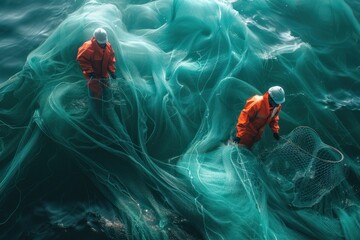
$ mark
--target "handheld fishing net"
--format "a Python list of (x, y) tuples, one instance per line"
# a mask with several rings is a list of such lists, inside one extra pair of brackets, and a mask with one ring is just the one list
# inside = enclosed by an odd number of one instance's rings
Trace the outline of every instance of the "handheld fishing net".
[(342, 175), (343, 167), (342, 162), (344, 158), (343, 154), (337, 149), (322, 142), (316, 131), (309, 127), (301, 126), (296, 128), (289, 134), (281, 139), (278, 146), (267, 156), (267, 170), (279, 184), (284, 191), (287, 199), (294, 207), (311, 207), (317, 203), (338, 184), (342, 181)]

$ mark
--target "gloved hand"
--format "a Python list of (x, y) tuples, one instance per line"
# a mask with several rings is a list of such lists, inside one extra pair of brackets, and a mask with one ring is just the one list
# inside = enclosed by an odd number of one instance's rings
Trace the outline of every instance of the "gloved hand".
[(279, 140), (280, 139), (280, 135), (277, 133), (273, 133), (273, 137), (277, 140)]
[(233, 138), (233, 142), (237, 144), (241, 143), (240, 142), (240, 138), (236, 136), (236, 137)]
[(95, 74), (96, 73), (93, 72), (89, 73), (89, 78), (90, 80), (94, 78), (95, 78)]
[(114, 74), (116, 73), (110, 73), (110, 75), (112, 79), (116, 79), (118, 77)]

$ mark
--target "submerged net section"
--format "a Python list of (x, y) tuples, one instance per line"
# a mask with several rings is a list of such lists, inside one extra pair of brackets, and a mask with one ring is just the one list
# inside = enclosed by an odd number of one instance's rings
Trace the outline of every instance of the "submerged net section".
[(310, 127), (301, 126), (296, 128), (289, 134), (282, 138), (279, 145), (267, 156), (267, 169), (271, 175), (275, 175), (275, 178), (283, 189), (288, 201), (295, 207), (311, 207), (320, 201), (324, 195), (328, 193), (337, 185), (341, 182), (343, 174), (343, 167), (342, 162), (344, 158), (343, 154), (335, 148), (323, 143), (317, 133)]

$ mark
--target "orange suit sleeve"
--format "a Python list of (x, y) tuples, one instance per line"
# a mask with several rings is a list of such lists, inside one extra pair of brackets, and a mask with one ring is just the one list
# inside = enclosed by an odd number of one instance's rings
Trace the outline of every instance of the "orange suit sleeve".
[(116, 69), (115, 62), (116, 64), (116, 60), (114, 52), (111, 46), (110, 51), (110, 57), (108, 67), (108, 71), (112, 73), (115, 73)]
[(238, 121), (236, 126), (237, 130), (236, 136), (240, 138), (246, 134), (247, 128), (247, 127), (256, 116), (258, 111), (258, 106), (256, 103), (256, 102), (248, 100), (244, 108), (240, 114), (238, 118)]
[(88, 79), (89, 74), (93, 72), (94, 72), (91, 62), (91, 59), (92, 51), (87, 47), (86, 43), (85, 44), (81, 46), (78, 50), (77, 58), (76, 59), (80, 65), (81, 68), (86, 79), (87, 77)]
[(279, 115), (281, 108), (281, 106), (275, 115), (272, 119), (269, 124), (270, 127), (274, 133), (279, 133), (280, 128), (278, 123), (279, 121)]

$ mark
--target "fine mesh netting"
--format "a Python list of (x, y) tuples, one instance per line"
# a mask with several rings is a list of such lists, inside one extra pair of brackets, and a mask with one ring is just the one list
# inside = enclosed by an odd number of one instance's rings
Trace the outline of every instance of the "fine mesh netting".
[(268, 159), (267, 169), (271, 174), (276, 176), (275, 178), (280, 184), (292, 205), (298, 207), (310, 207), (319, 202), (323, 196), (332, 190), (342, 179), (343, 166), (341, 163), (344, 158), (343, 154), (338, 150), (322, 142), (317, 133), (310, 127), (301, 126), (296, 128), (289, 134), (281, 139), (280, 144), (269, 154)]
[[(185, 0), (80, 0), (78, 9), (67, 16), (57, 28), (43, 32), (37, 48), (22, 43), (4, 56), (13, 54), (26, 47), (30, 54), (21, 57), (27, 60), (18, 73), (0, 84), (0, 239), (195, 239), (246, 239), (273, 240), (304, 239), (360, 239), (360, 102), (358, 98), (360, 50), (360, 27), (344, 1), (271, 1), (241, 1)], [(280, 114), (281, 135), (289, 134), (279, 141), (274, 139), (268, 126), (252, 150), (225, 143), (234, 136), (238, 117), (248, 97), (265, 93), (270, 87), (276, 85), (284, 87), (287, 97)], [(97, 27), (105, 28), (116, 56), (117, 79), (111, 80), (110, 98), (102, 98), (96, 117), (90, 110), (87, 84), (76, 58), (78, 48), (89, 39)], [(24, 21), (8, 33), (16, 33), (8, 42), (21, 37), (16, 34), (33, 32), (23, 22), (33, 22), (28, 10), (40, 3), (47, 6), (54, 1), (35, 0), (24, 6), (24, 14), (8, 13)], [(35, 13), (47, 27), (54, 16), (44, 8), (44, 14)], [(340, 149), (344, 155), (344, 160), (339, 152), (321, 141), (319, 136), (328, 144)], [(310, 126), (320, 133), (304, 127), (293, 129), (302, 125)], [(58, 0), (66, 5), (74, 2)], [(1, 6), (0, 13), (7, 13)]]

